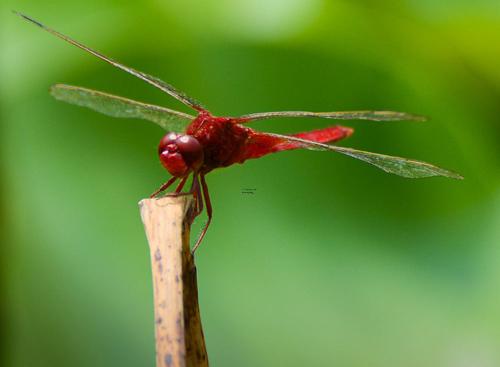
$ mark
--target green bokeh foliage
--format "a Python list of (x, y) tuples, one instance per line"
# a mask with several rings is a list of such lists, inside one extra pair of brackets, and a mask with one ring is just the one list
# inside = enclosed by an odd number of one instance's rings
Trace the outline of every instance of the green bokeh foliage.
[[(344, 145), (425, 160), (459, 172), (467, 178), (461, 182), (439, 178), (412, 181), (387, 174), (352, 159), (328, 153), (297, 151), (278, 154), (215, 172), (208, 177), (214, 205), (214, 222), (197, 256), (201, 308), (210, 360), (214, 366), (500, 366), (500, 123), (500, 8), (497, 1), (374, 1), (280, 0), (128, 1), (45, 2), (5, 0), (0, 6), (0, 71), (2, 178), (2, 251), (4, 357), (6, 366), (154, 366), (152, 295), (146, 242), (136, 204), (168, 177), (156, 158), (156, 145), (163, 132), (153, 124), (111, 118), (52, 100), (46, 91), (55, 81), (85, 86), (184, 110), (174, 99), (27, 24), (9, 12), (15, 7), (129, 65), (160, 77), (204, 102), (217, 114), (239, 114), (270, 110), (310, 110), (393, 109), (431, 116), (427, 124), (351, 122), (356, 132)], [(285, 133), (326, 126), (329, 122), (305, 119), (255, 122), (255, 129)], [(242, 195), (242, 188), (256, 188), (256, 195)]]

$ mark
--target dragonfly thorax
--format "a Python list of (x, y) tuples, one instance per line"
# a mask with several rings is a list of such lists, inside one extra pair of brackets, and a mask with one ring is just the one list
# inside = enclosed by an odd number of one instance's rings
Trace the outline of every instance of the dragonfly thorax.
[(160, 160), (163, 166), (168, 170), (170, 174), (176, 177), (183, 177), (190, 173), (190, 172), (199, 170), (203, 163), (203, 148), (197, 139), (190, 135), (181, 135), (172, 132), (165, 135), (160, 142), (158, 149)]

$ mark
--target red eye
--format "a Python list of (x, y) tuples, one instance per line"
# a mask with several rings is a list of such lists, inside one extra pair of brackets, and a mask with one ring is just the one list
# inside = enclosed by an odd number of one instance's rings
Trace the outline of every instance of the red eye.
[(160, 154), (166, 149), (167, 145), (174, 143), (176, 143), (175, 142), (179, 136), (179, 135), (173, 132), (166, 134), (161, 140), (158, 147), (158, 153)]
[(177, 138), (176, 144), (185, 161), (187, 165), (191, 166), (191, 168), (196, 170), (200, 167), (203, 162), (203, 148), (197, 139), (192, 136), (188, 135), (184, 135)]
[(198, 153), (202, 151), (202, 148), (200, 144), (197, 139), (189, 135), (183, 135), (176, 140), (177, 145), (182, 153), (191, 154), (200, 154)]
[(196, 171), (203, 165), (203, 148), (197, 139), (189, 135), (180, 135), (172, 132), (165, 135), (161, 140), (158, 147), (161, 162), (171, 174), (177, 177), (181, 177), (187, 174), (191, 171)]
[(160, 154), (160, 160), (163, 166), (168, 170), (170, 174), (176, 177), (182, 177), (189, 173), (189, 168), (183, 158), (181, 154), (177, 153), (173, 153), (165, 151)]

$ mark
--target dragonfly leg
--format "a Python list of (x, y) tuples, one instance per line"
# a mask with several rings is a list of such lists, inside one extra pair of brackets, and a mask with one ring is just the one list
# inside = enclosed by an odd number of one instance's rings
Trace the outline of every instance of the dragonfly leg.
[(197, 215), (199, 215), (203, 210), (203, 201), (201, 189), (199, 184), (197, 188), (197, 192), (196, 194), (199, 199), (197, 202), (198, 206)]
[(150, 195), (150, 198), (154, 198), (155, 197), (159, 194), (164, 191), (170, 186), (177, 180), (177, 177), (172, 177), (166, 182), (162, 185), (161, 185), (159, 189), (154, 192), (154, 193)]
[(189, 190), (188, 194), (191, 194), (196, 195), (197, 189), (198, 191), (199, 183), (198, 175), (195, 171), (195, 173), (193, 173), (193, 178), (190, 190)]
[(175, 192), (176, 194), (180, 193), (186, 182), (188, 177), (188, 175), (183, 178), (182, 179), (179, 184), (175, 190)]
[(205, 177), (202, 173), (200, 176), (202, 188), (203, 190), (203, 196), (205, 201), (207, 212), (208, 219), (196, 243), (193, 248), (191, 253), (194, 255), (195, 252), (200, 245), (206, 233), (211, 222), (212, 216), (212, 208), (209, 194), (208, 187), (205, 180)]
[(181, 192), (189, 176), (186, 176), (182, 178), (175, 190), (175, 191), (169, 194), (166, 195), (170, 196), (177, 197), (177, 196), (190, 195), (192, 194), (192, 189), (188, 192)]
[(194, 201), (193, 211), (191, 217), (191, 223), (193, 222), (196, 217), (200, 214), (203, 206), (199, 203), (202, 199), (200, 188), (199, 178), (198, 177), (198, 173), (195, 172), (193, 175), (193, 179), (191, 187), (188, 193), (186, 194), (193, 195)]

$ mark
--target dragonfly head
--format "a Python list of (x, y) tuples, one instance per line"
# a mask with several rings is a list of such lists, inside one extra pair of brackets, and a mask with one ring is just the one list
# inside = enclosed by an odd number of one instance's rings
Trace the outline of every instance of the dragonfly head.
[(203, 165), (203, 148), (197, 139), (190, 135), (182, 135), (172, 132), (165, 135), (160, 142), (158, 149), (160, 160), (163, 166), (168, 170), (170, 174), (176, 177), (184, 177), (192, 171), (196, 171)]

